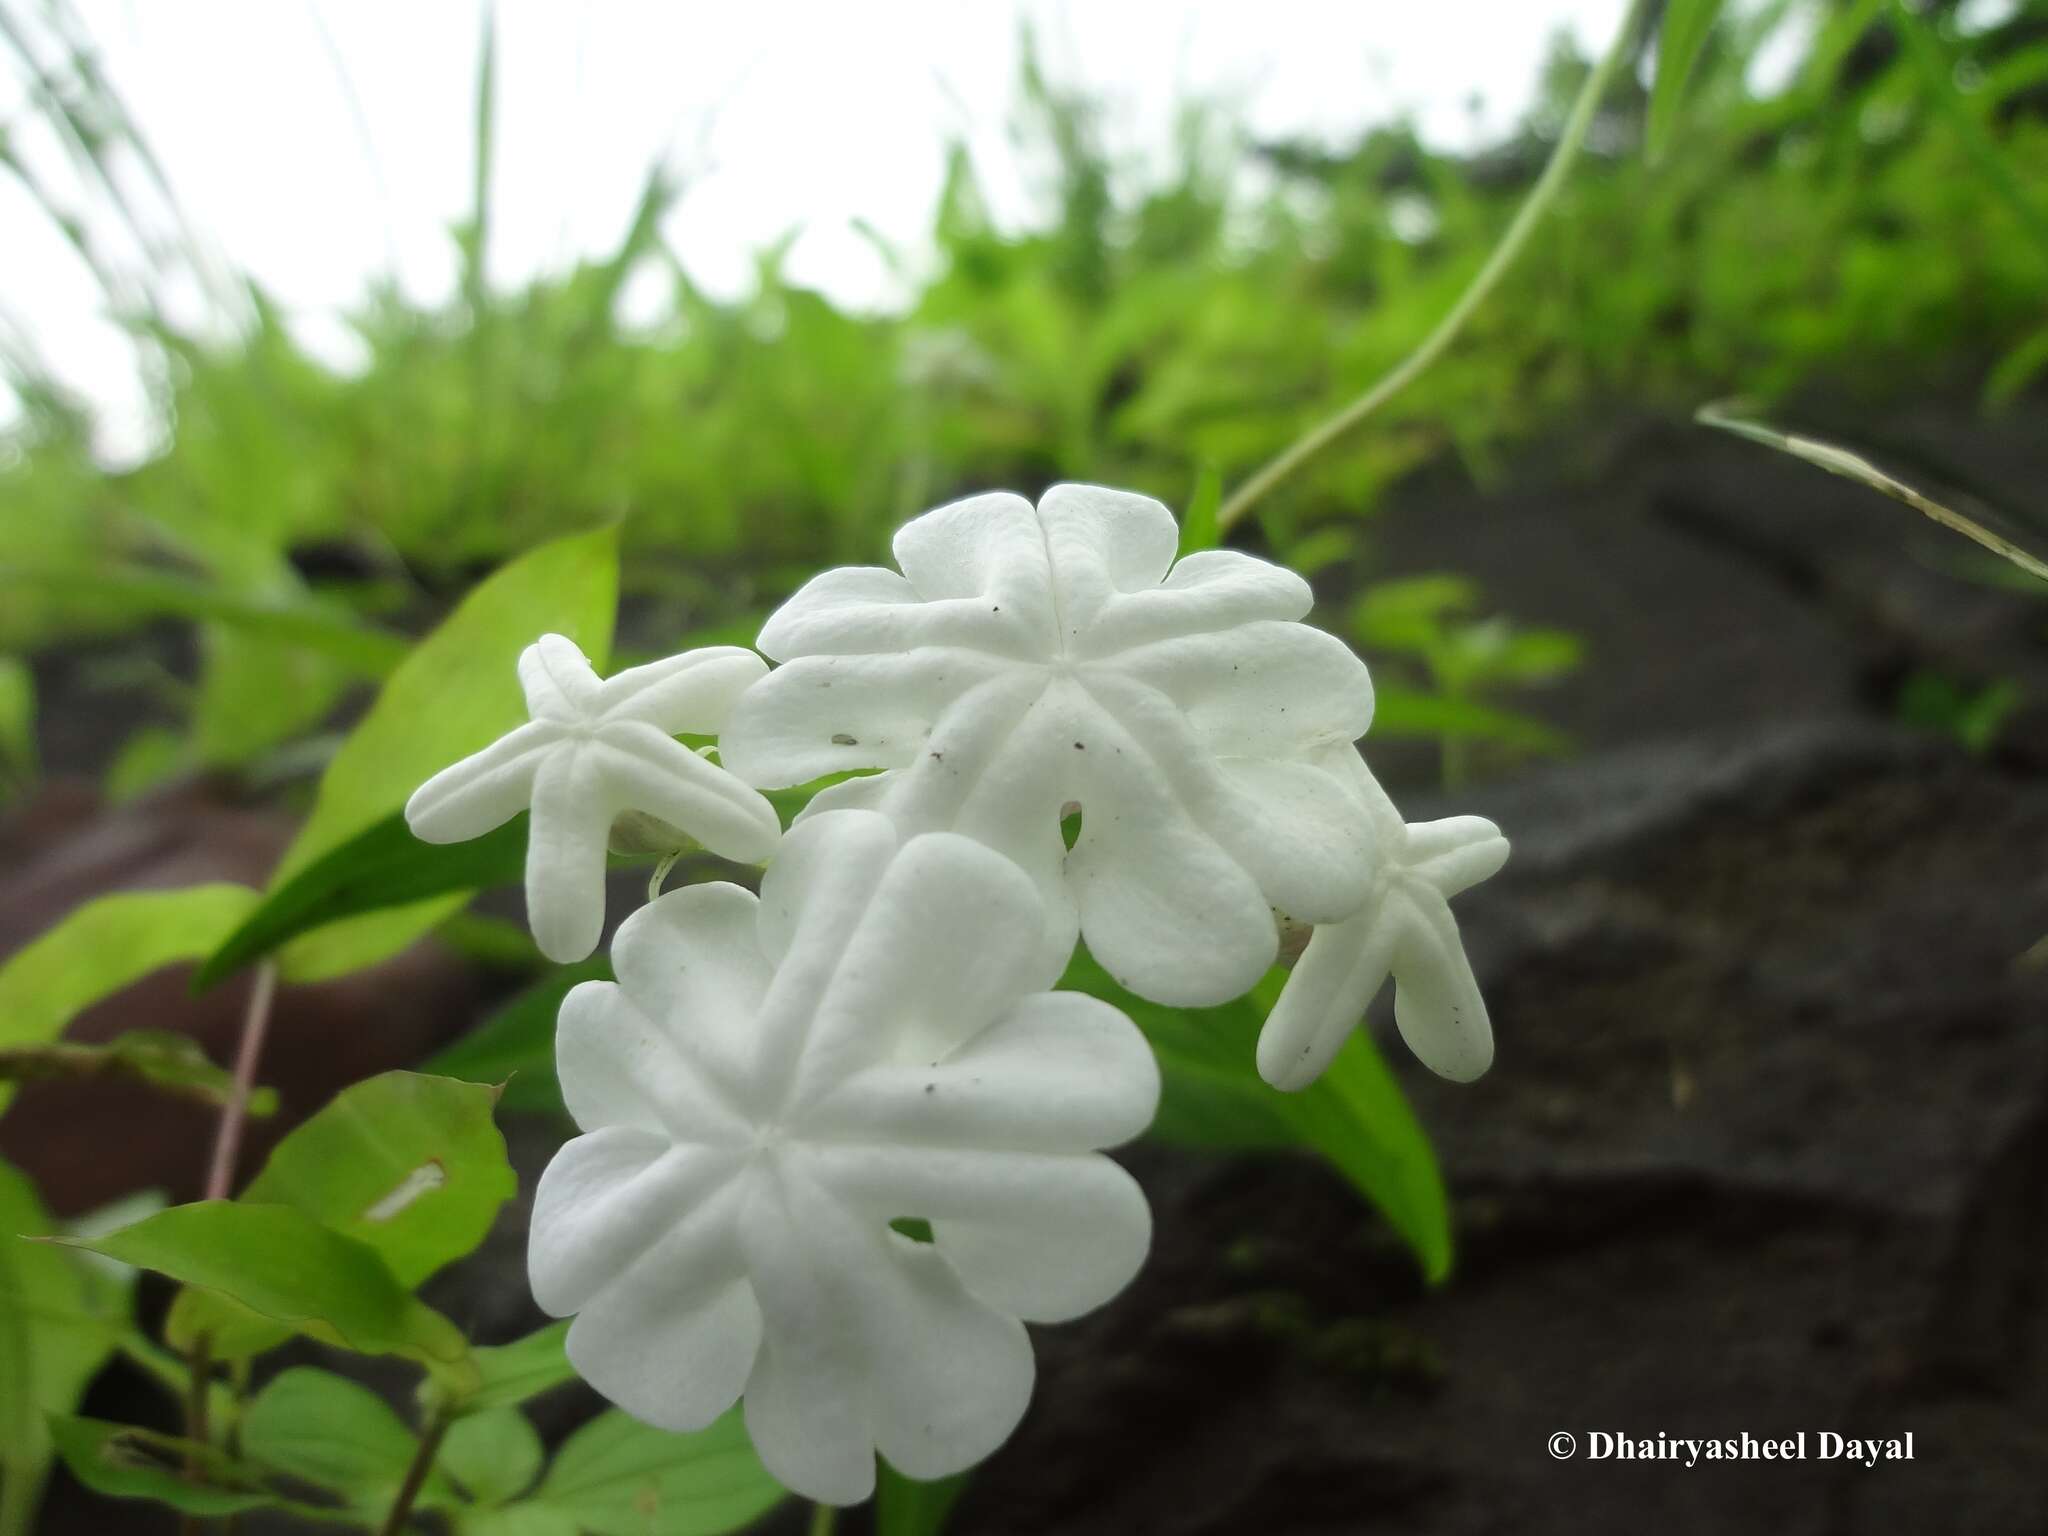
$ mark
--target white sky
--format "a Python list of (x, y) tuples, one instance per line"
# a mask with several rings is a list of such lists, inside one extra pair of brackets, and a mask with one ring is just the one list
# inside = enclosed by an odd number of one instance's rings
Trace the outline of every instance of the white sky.
[[(916, 251), (940, 184), (946, 140), (966, 135), (1000, 216), (1019, 218), (1032, 206), (1009, 142), (1022, 21), (1033, 23), (1050, 78), (1106, 95), (1110, 146), (1126, 158), (1163, 160), (1178, 103), (1192, 96), (1229, 102), (1256, 133), (1345, 142), (1363, 126), (1410, 114), (1434, 142), (1459, 145), (1506, 131), (1525, 108), (1552, 31), (1567, 25), (1591, 52), (1617, 27), (1626, 0), (854, 0), (729, 0), (723, 4), (506, 1), (498, 10), (499, 98), (491, 275), (514, 282), (617, 243), (652, 160), (667, 153), (688, 180), (666, 230), (693, 276), (717, 293), (743, 291), (755, 251), (796, 229), (786, 272), (850, 304), (887, 303), (892, 292), (880, 257), (852, 226), (857, 218)], [(187, 212), (229, 261), (264, 283), (323, 354), (348, 355), (337, 313), (394, 265), (405, 289), (425, 299), (446, 294), (456, 271), (449, 231), (470, 202), (473, 91), (482, 9), (470, 0), (76, 0), (112, 76), (169, 172)], [(0, 177), (0, 312), (29, 331), (57, 374), (106, 412), (106, 447), (131, 454), (147, 434), (132, 348), (105, 319), (96, 285), (18, 187)], [(15, 69), (0, 84), (0, 118), (17, 119), (23, 92)]]

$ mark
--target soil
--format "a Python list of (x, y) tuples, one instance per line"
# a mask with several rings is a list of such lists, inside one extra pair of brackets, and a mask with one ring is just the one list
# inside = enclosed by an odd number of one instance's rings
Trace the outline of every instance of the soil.
[[(1591, 659), (1576, 678), (1515, 703), (1573, 732), (1581, 753), (1562, 763), (1506, 765), (1448, 799), (1433, 792), (1433, 751), (1367, 743), (1411, 818), (1468, 809), (1495, 817), (1516, 843), (1508, 870), (1458, 903), (1500, 1041), (1497, 1065), (1478, 1085), (1442, 1084), (1387, 1047), (1440, 1151), (1457, 1213), (1456, 1273), (1435, 1290), (1347, 1184), (1306, 1156), (1201, 1153), (1146, 1144), (1124, 1154), (1155, 1202), (1155, 1253), (1129, 1292), (1083, 1323), (1038, 1331), (1042, 1379), (1016, 1438), (974, 1474), (947, 1530), (963, 1536), (1320, 1536), (1324, 1533), (1893, 1532), (2040, 1533), (2048, 1519), (2048, 814), (2048, 602), (1971, 576), (1968, 547), (1871, 494), (1746, 443), (1653, 424), (1604, 434), (1509, 488), (1477, 491), (1444, 470), (1408, 485), (1375, 533), (1370, 563), (1326, 584), (1332, 613), (1347, 581), (1452, 568), (1475, 577), (1500, 611), (1584, 633)], [(2040, 482), (2043, 407), (2036, 401), (1995, 427), (1931, 411), (1869, 430), (2022, 496)], [(490, 1339), (531, 1327), (517, 1209), (482, 1253), (433, 1285), (430, 1297)], [(2009, 678), (2024, 700), (1987, 753), (1896, 722), (1901, 680), (1929, 668), (1967, 688)], [(1595, 1436), (1808, 1438), (1804, 1461), (1627, 1461), (1589, 1456)], [(410, 986), (449, 988), (401, 1045), (461, 1027), (481, 982), (426, 949)], [(66, 1487), (50, 1512), (49, 1531), (158, 1530), (139, 1510), (91, 1503)], [(1914, 1440), (1912, 1461), (1819, 1460), (1820, 1434)], [(528, 1187), (560, 1132), (529, 1120), (508, 1127)], [(592, 1411), (573, 1388), (536, 1405), (550, 1432)], [(94, 1391), (95, 1411), (139, 1411), (137, 1389), (113, 1374)], [(1550, 1453), (1557, 1431), (1577, 1437), (1570, 1460)]]

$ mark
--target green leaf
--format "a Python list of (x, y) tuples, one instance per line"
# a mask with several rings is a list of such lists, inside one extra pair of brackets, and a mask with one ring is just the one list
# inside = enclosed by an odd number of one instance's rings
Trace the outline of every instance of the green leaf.
[[(356, 1508), (381, 1511), (391, 1504), (419, 1447), (418, 1437), (379, 1396), (362, 1385), (334, 1373), (310, 1367), (296, 1367), (274, 1378), (247, 1408), (240, 1425), (242, 1455), (265, 1468), (332, 1491)], [(432, 1473), (421, 1497), (452, 1498), (452, 1491), (437, 1473)]]
[(474, 1357), (483, 1385), (464, 1405), (466, 1411), (474, 1412), (515, 1406), (578, 1377), (566, 1354), (565, 1342), (570, 1324), (566, 1319), (546, 1326), (509, 1344), (476, 1348)]
[(939, 1536), (947, 1516), (967, 1485), (967, 1473), (928, 1482), (911, 1480), (883, 1461), (878, 1466), (874, 1529), (876, 1536)]
[(112, 1351), (115, 1336), (126, 1319), (129, 1288), (58, 1248), (22, 1239), (49, 1234), (52, 1226), (31, 1181), (12, 1166), (0, 1161), (0, 1532), (16, 1533), (28, 1529), (52, 1449), (45, 1427), (45, 1415), (70, 1411)]
[(100, 562), (90, 566), (0, 567), (0, 586), (12, 585), (83, 597), (96, 602), (112, 600), (132, 619), (157, 614), (214, 622), (261, 641), (318, 653), (360, 676), (376, 678), (389, 673), (407, 654), (405, 638), (363, 623), (311, 599), (280, 603), (242, 596), (214, 584), (142, 566)]
[(224, 1516), (257, 1509), (279, 1509), (304, 1519), (355, 1524), (357, 1520), (346, 1513), (296, 1501), (267, 1490), (262, 1470), (209, 1446), (139, 1428), (93, 1419), (55, 1415), (49, 1419), (48, 1430), (68, 1468), (86, 1488), (111, 1497), (152, 1499), (196, 1516)]
[[(278, 1144), (240, 1199), (249, 1206), (285, 1206), (368, 1248), (396, 1284), (408, 1291), (480, 1243), (518, 1184), (494, 1121), (494, 1088), (399, 1070), (352, 1085)], [(167, 1330), (175, 1341), (211, 1334), (222, 1357), (243, 1356), (279, 1343), (287, 1334), (274, 1326), (256, 1325), (203, 1292), (186, 1292), (174, 1305)]]
[[(165, 1031), (135, 1029), (101, 1046), (61, 1041), (39, 1045), (0, 1047), (0, 1082), (117, 1080), (141, 1082), (172, 1094), (217, 1106), (231, 1100), (234, 1080), (232, 1074), (214, 1064), (192, 1038)], [(264, 1118), (276, 1111), (276, 1093), (263, 1087), (252, 1091), (247, 1101), (247, 1114)]]
[(408, 907), (435, 898), (519, 881), (524, 871), (528, 817), (523, 814), (490, 833), (466, 842), (436, 846), (413, 837), (401, 812), (395, 812), (308, 865), (275, 889), (201, 966), (194, 986), (206, 987), (314, 929), (348, 918), (393, 907)]
[[(257, 893), (239, 885), (213, 884), (173, 890), (117, 893), (88, 902), (12, 956), (0, 970), (0, 1048), (52, 1042), (78, 1012), (158, 968), (209, 954), (258, 902)], [(0, 1110), (4, 1110), (14, 1089), (0, 1081)]]
[(1216, 548), (1221, 540), (1216, 518), (1222, 492), (1220, 475), (1212, 464), (1204, 464), (1199, 473), (1194, 494), (1180, 525), (1180, 541), (1178, 554), (1183, 557), (1193, 553)]
[(1527, 752), (1562, 755), (1571, 749), (1573, 738), (1546, 723), (1526, 715), (1465, 699), (1385, 685), (1376, 691), (1373, 730), (1383, 737), (1497, 742)]
[(538, 1477), (545, 1456), (541, 1440), (527, 1418), (514, 1407), (470, 1413), (452, 1424), (442, 1444), (438, 1464), (475, 1502), (496, 1506), (519, 1497)]
[(1645, 131), (1645, 155), (1653, 165), (1662, 160), (1672, 139), (1687, 84), (1722, 9), (1722, 0), (1668, 0), (1659, 32), (1656, 67)]
[[(608, 655), (616, 605), (618, 573), (617, 530), (609, 527), (542, 544), (488, 577), (392, 672), (369, 711), (338, 750), (321, 782), (312, 813), (272, 878), (273, 895), (320, 859), (401, 809), (413, 790), (438, 770), (482, 748), (527, 718), (515, 668), (519, 653), (544, 632), (562, 633), (580, 646), (601, 671)], [(459, 898), (439, 898), (412, 906), (349, 919), (345, 930), (307, 936), (287, 959), (286, 972), (308, 979), (340, 974), (392, 954), (461, 904)]]
[(1121, 990), (1083, 947), (1076, 955), (1059, 985), (1108, 1000), (1131, 1017), (1151, 1042), (1162, 1070), (1162, 1105), (1151, 1132), (1155, 1138), (1185, 1144), (1250, 1148), (1304, 1146), (1320, 1152), (1382, 1213), (1415, 1253), (1431, 1283), (1448, 1276), (1452, 1253), (1448, 1202), (1433, 1149), (1366, 1029), (1357, 1030), (1320, 1079), (1300, 1093), (1281, 1094), (1259, 1080), (1254, 1063), (1257, 1036), (1287, 974), (1277, 967), (1248, 996), (1212, 1009), (1171, 1009)]
[(665, 1536), (716, 1536), (748, 1524), (786, 1495), (756, 1457), (737, 1410), (729, 1412), (700, 1433), (680, 1435), (654, 1429), (615, 1409), (600, 1415), (565, 1441), (534, 1495), (502, 1513), (541, 1511), (562, 1517), (591, 1536), (642, 1536), (653, 1530)]
[(521, 992), (489, 1019), (430, 1059), (422, 1069), (475, 1082), (503, 1083), (505, 1108), (556, 1114), (565, 1113), (555, 1073), (554, 1039), (557, 1016), (565, 994), (583, 981), (611, 979), (609, 958), (598, 954), (586, 960), (557, 968)]
[(289, 1206), (208, 1201), (171, 1208), (103, 1237), (60, 1239), (66, 1244), (161, 1273), (183, 1284), (219, 1293), (255, 1313), (321, 1342), (360, 1353), (398, 1355), (425, 1366), (460, 1397), (475, 1387), (475, 1368), (465, 1339), (448, 1319), (415, 1299), (371, 1247), (323, 1226)]

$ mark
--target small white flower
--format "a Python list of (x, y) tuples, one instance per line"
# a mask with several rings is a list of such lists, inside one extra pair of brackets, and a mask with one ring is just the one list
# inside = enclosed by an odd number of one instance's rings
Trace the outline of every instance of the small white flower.
[[(1235, 551), (1205, 551), (1176, 562), (1177, 530), (1166, 508), (1147, 496), (1062, 484), (1033, 506), (1013, 493), (979, 495), (918, 517), (898, 532), (893, 549), (901, 569), (839, 568), (813, 579), (768, 621), (758, 644), (783, 664), (742, 698), (721, 742), (726, 764), (753, 784), (783, 787), (852, 768), (884, 770), (822, 792), (815, 809), (858, 807), (886, 812), (904, 831), (958, 830), (1013, 858), (1036, 882), (1047, 907), (1046, 953), (1067, 955), (1079, 930), (1110, 974), (1136, 994), (1175, 1005), (1213, 1004), (1245, 992), (1276, 957), (1274, 908), (1310, 922), (1340, 919), (1364, 901), (1372, 876), (1370, 819), (1310, 755), (1361, 736), (1371, 719), (1372, 692), (1364, 665), (1336, 638), (1299, 623), (1313, 597), (1300, 576)], [(1080, 837), (1069, 854), (1059, 824), (1071, 805), (1082, 811)]]
[[(556, 1046), (564, 1099), (585, 1134), (567, 1143), (540, 1179), (528, 1254), (535, 1297), (553, 1315), (575, 1313), (567, 1353), (584, 1379), (630, 1412), (665, 1429), (701, 1429), (744, 1394), (746, 1423), (767, 1468), (793, 1490), (823, 1502), (852, 1503), (871, 1493), (875, 1450), (916, 1479), (950, 1475), (992, 1452), (1022, 1416), (1035, 1373), (1024, 1321), (1069, 1320), (1108, 1299), (1134, 1275), (1149, 1245), (1150, 1212), (1131, 1177), (1095, 1150), (1137, 1135), (1157, 1107), (1158, 1072), (1142, 1036), (1114, 1007), (1080, 994), (1047, 993), (1039, 903), (1029, 880), (1003, 857), (961, 835), (930, 834), (903, 842), (886, 817), (852, 811), (813, 818), (789, 835), (757, 898), (732, 884), (674, 891), (628, 918), (612, 946), (618, 983), (585, 983), (564, 1000)], [(896, 1218), (928, 1219), (932, 1243), (890, 1229)]]
[(1492, 1063), (1493, 1041), (1486, 1009), (1447, 903), (1449, 898), (1495, 874), (1506, 862), (1510, 846), (1492, 821), (1470, 815), (1406, 825), (1359, 755), (1348, 747), (1326, 759), (1333, 773), (1342, 777), (1376, 823), (1381, 857), (1370, 898), (1354, 916), (1316, 928), (1264, 1025), (1257, 1047), (1257, 1065), (1264, 1080), (1280, 1090), (1301, 1090), (1317, 1078), (1341, 1048), (1390, 974), (1394, 978), (1396, 1025), (1411, 1050), (1432, 1071), (1459, 1082), (1475, 1079)]
[(629, 813), (661, 823), (675, 833), (675, 847), (693, 837), (712, 853), (743, 862), (761, 862), (773, 851), (781, 829), (771, 805), (753, 789), (673, 739), (678, 732), (712, 733), (723, 725), (736, 699), (767, 670), (754, 653), (735, 647), (702, 648), (600, 680), (573, 642), (551, 633), (523, 651), (517, 667), (532, 719), (485, 749), (437, 774), (413, 794), (405, 810), (414, 835), (434, 844), (478, 837), (532, 807), (525, 881), (529, 922), (540, 950), (551, 959), (565, 963), (589, 955), (602, 933), (606, 853), (614, 822)]

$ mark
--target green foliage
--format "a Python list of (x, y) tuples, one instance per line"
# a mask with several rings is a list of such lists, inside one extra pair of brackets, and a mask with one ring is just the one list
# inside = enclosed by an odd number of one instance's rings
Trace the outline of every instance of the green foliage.
[(475, 1372), (466, 1340), (448, 1319), (413, 1298), (374, 1249), (325, 1226), (292, 1207), (209, 1201), (167, 1209), (102, 1237), (61, 1239), (71, 1246), (158, 1272), (183, 1284), (209, 1291), (251, 1312), (321, 1342), (359, 1353), (397, 1355), (427, 1368), (458, 1397), (475, 1387)]
[[(336, 1493), (358, 1508), (379, 1514), (391, 1504), (418, 1450), (419, 1438), (376, 1393), (344, 1377), (311, 1367), (296, 1367), (277, 1375), (248, 1405), (239, 1428), (241, 1455), (268, 1470)], [(442, 1478), (428, 1492), (445, 1501), (454, 1497)]]
[(737, 1410), (727, 1413), (704, 1431), (684, 1437), (657, 1430), (615, 1410), (603, 1413), (568, 1438), (530, 1497), (502, 1511), (512, 1518), (465, 1524), (465, 1530), (496, 1536), (535, 1536), (542, 1531), (581, 1531), (593, 1536), (642, 1536), (651, 1529), (669, 1536), (714, 1536), (746, 1525), (786, 1496), (755, 1457)]
[(25, 1239), (49, 1235), (53, 1227), (30, 1181), (8, 1164), (0, 1161), (0, 1536), (26, 1536), (53, 1445), (44, 1425), (47, 1415), (69, 1413), (111, 1351), (117, 1334), (126, 1324), (131, 1285), (127, 1275), (85, 1262), (59, 1248)]
[(207, 1444), (95, 1419), (52, 1416), (48, 1429), (69, 1470), (87, 1488), (110, 1497), (150, 1499), (195, 1516), (226, 1516), (258, 1509), (277, 1509), (307, 1520), (357, 1523), (343, 1512), (289, 1498), (271, 1488), (262, 1470)]
[[(242, 1204), (286, 1206), (369, 1250), (394, 1284), (408, 1291), (481, 1242), (503, 1204), (516, 1193), (516, 1180), (494, 1122), (495, 1090), (442, 1077), (392, 1071), (353, 1085), (281, 1142), (241, 1198)], [(204, 1292), (186, 1292), (176, 1302), (166, 1328), (171, 1340), (182, 1345), (207, 1335), (217, 1355), (245, 1356), (281, 1343), (290, 1330), (253, 1324), (240, 1307), (229, 1307)]]
[(1668, 0), (1658, 32), (1656, 72), (1645, 129), (1645, 153), (1652, 162), (1661, 161), (1668, 152), (1677, 125), (1687, 85), (1722, 9), (1722, 0)]
[(468, 1414), (451, 1427), (442, 1445), (439, 1465), (477, 1505), (495, 1506), (507, 1503), (526, 1491), (540, 1474), (545, 1454), (540, 1438), (524, 1415), (511, 1407)]
[(9, 796), (33, 783), (37, 770), (35, 684), (33, 674), (25, 658), (0, 655), (0, 806)]
[(440, 845), (423, 843), (411, 834), (402, 812), (393, 812), (282, 880), (240, 926), (207, 959), (194, 978), (197, 986), (209, 986), (317, 928), (396, 907), (413, 907), (439, 898), (518, 881), (523, 871), (528, 820), (523, 814), (495, 831), (463, 843)]
[(907, 1478), (882, 1461), (879, 1465), (875, 1501), (875, 1536), (939, 1536), (950, 1512), (968, 1482), (966, 1473), (934, 1481), (922, 1482)]
[[(165, 965), (200, 958), (213, 950), (256, 904), (258, 894), (240, 885), (214, 884), (176, 890), (117, 893), (84, 904), (0, 965), (0, 1048), (44, 1045), (55, 1040), (70, 1020), (87, 1007)], [(0, 1111), (12, 1096), (12, 1084), (0, 1078)]]
[(1368, 1034), (1358, 1030), (1318, 1081), (1300, 1093), (1277, 1094), (1258, 1079), (1253, 1064), (1257, 1035), (1286, 975), (1276, 968), (1246, 997), (1217, 1008), (1181, 1010), (1151, 1003), (1119, 989), (1084, 948), (1070, 965), (1060, 986), (1106, 999), (1129, 1015), (1145, 1033), (1159, 1060), (1163, 1082), (1162, 1104), (1150, 1134), (1161, 1139), (1196, 1145), (1256, 1148), (1310, 1148), (1327, 1158), (1383, 1215), (1413, 1250), (1428, 1280), (1439, 1283), (1449, 1272), (1453, 1253), (1448, 1202), (1432, 1146)]
[(503, 1083), (505, 1107), (544, 1113), (564, 1113), (554, 1066), (554, 1027), (561, 1002), (571, 988), (585, 980), (611, 980), (609, 958), (598, 954), (576, 964), (558, 967), (532, 984), (474, 1030), (444, 1049), (425, 1065), (428, 1070), (471, 1081)]
[(1466, 773), (1468, 747), (1479, 742), (1522, 753), (1556, 753), (1568, 748), (1568, 739), (1539, 720), (1493, 706), (1484, 699), (1498, 690), (1542, 686), (1569, 674), (1583, 662), (1583, 647), (1576, 635), (1556, 629), (1518, 626), (1504, 616), (1476, 617), (1481, 595), (1472, 583), (1455, 575), (1433, 574), (1376, 584), (1357, 600), (1350, 615), (1352, 633), (1369, 658), (1397, 657), (1419, 665), (1430, 687), (1427, 693), (1380, 683), (1374, 729), (1383, 736), (1430, 736), (1442, 742), (1444, 783), (1457, 783)]
[(482, 1384), (464, 1406), (468, 1411), (483, 1411), (516, 1406), (577, 1377), (566, 1355), (567, 1320), (548, 1325), (510, 1344), (477, 1348), (474, 1353)]
[[(125, 1080), (144, 1083), (168, 1093), (216, 1106), (228, 1103), (233, 1093), (233, 1075), (215, 1065), (191, 1037), (157, 1030), (133, 1030), (102, 1046), (60, 1041), (38, 1045), (0, 1047), (0, 1082)], [(249, 1094), (243, 1112), (261, 1119), (276, 1112), (276, 1092), (260, 1087)]]

